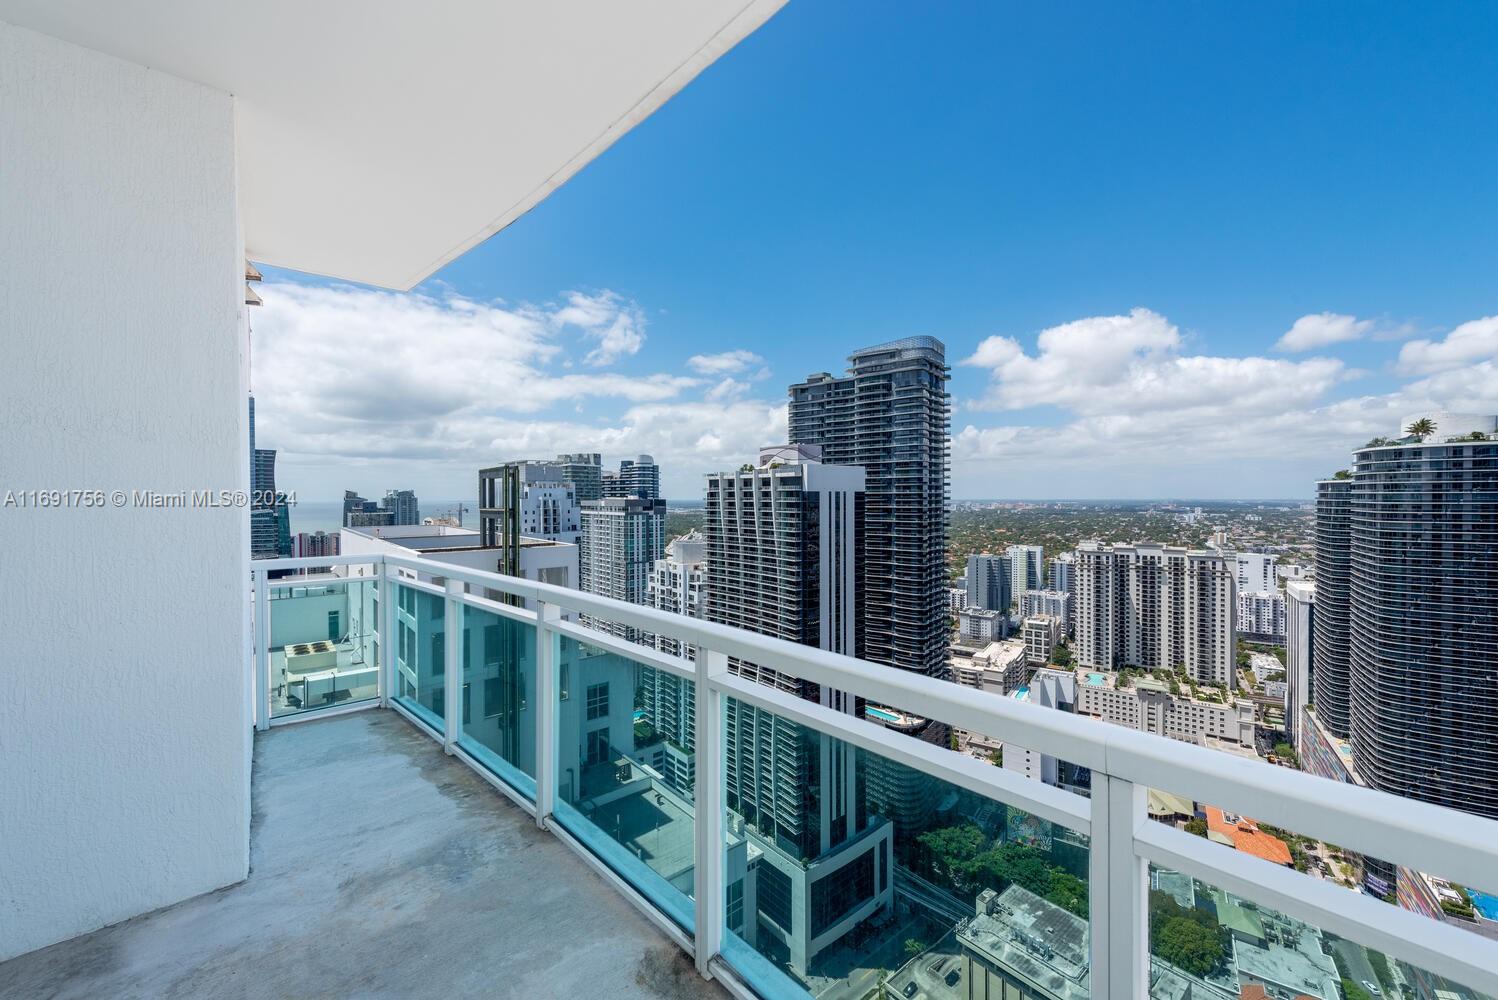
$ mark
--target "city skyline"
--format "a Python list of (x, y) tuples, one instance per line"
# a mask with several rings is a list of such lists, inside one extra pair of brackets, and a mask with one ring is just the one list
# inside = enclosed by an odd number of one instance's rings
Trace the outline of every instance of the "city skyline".
[(701, 475), (783, 438), (784, 387), (868, 344), (925, 334), (944, 340), (953, 369), (953, 497), (1311, 498), (1306, 484), (1343, 466), (1347, 446), (1383, 432), (1404, 411), (1498, 409), (1498, 306), (1490, 295), (1495, 249), (1485, 230), (1498, 196), (1483, 182), (1498, 136), (1479, 124), (1496, 69), (1476, 39), (1492, 36), (1494, 8), (1465, 5), (1434, 11), (1359, 9), (1354, 17), (1307, 9), (1097, 11), (1086, 19), (954, 4), (912, 20), (888, 9), (861, 11), (853, 37), (836, 5), (792, 5), (497, 240), (475, 248), (410, 295), (395, 295), (267, 268), (254, 333), (254, 379), (285, 483), (317, 497), (392, 481), (395, 467), (409, 468), (419, 495), (467, 496), (468, 470), (517, 457), (597, 450), (611, 463), (644, 451), (661, 462), (666, 497), (696, 497)]

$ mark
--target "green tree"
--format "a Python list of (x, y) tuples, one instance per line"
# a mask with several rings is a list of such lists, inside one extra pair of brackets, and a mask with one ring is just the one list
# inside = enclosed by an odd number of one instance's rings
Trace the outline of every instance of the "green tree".
[(972, 885), (975, 861), (987, 846), (987, 840), (976, 824), (968, 824), (932, 830), (920, 835), (917, 841), (921, 848), (937, 881), (954, 890), (965, 891)]
[(1435, 432), (1436, 428), (1435, 422), (1429, 418), (1421, 418), (1411, 423), (1406, 429), (1407, 434), (1423, 440), (1427, 437)]
[(1185, 823), (1185, 831), (1196, 836), (1206, 838), (1208, 833), (1208, 826), (1206, 820), (1200, 817), (1194, 817)]
[(908, 958), (914, 958), (927, 950), (927, 944), (919, 939), (913, 938), (907, 938), (904, 944), (904, 949)]
[(1205, 976), (1220, 966), (1227, 953), (1227, 931), (1221, 927), (1213, 915), (1201, 909), (1183, 907), (1167, 893), (1152, 891), (1150, 895), (1150, 932), (1152, 953), (1169, 963), (1191, 974)]

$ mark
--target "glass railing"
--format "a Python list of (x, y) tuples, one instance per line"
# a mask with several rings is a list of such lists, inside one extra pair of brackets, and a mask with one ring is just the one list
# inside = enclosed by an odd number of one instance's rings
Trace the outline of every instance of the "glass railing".
[(256, 724), (298, 723), (331, 713), (388, 705), (407, 714), (575, 850), (737, 995), (837, 998), (1236, 998), (1262, 986), (1266, 997), (1481, 999), (1498, 995), (1498, 897), (1468, 887), (1498, 888), (1498, 822), (750, 633), (521, 579), (392, 555), (319, 559), (320, 575), (271, 578), (268, 573), (306, 570), (301, 560), (256, 563)]
[(537, 630), (534, 622), (467, 605), (461, 609), (463, 634), (462, 649), (462, 699), (458, 746), (492, 773), (532, 802), (535, 798), (537, 732), (536, 728)]
[(557, 753), (555, 816), (562, 827), (689, 934), (695, 923), (696, 825), (691, 785), (683, 785), (679, 777), (687, 771), (679, 758), (693, 751), (670, 743), (662, 733), (670, 724), (661, 718), (665, 711), (695, 711), (690, 701), (669, 708), (650, 697), (664, 672), (624, 653), (602, 648), (603, 635), (591, 642), (567, 634), (560, 637), (559, 672), (556, 685)]

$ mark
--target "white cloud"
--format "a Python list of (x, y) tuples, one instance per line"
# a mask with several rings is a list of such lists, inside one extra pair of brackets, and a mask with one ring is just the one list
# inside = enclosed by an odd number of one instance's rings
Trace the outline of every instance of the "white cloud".
[(1290, 329), (1274, 344), (1275, 350), (1292, 353), (1312, 350), (1337, 343), (1360, 339), (1372, 331), (1375, 325), (1372, 320), (1359, 320), (1353, 316), (1328, 312), (1304, 315), (1296, 320)]
[(1147, 309), (1134, 309), (1127, 315), (1086, 318), (1043, 330), (1037, 338), (1037, 353), (1029, 355), (1011, 338), (989, 337), (964, 364), (988, 368), (992, 378), (987, 393), (973, 404), (978, 409), (1018, 410), (1043, 405), (1060, 406), (1082, 416), (1137, 421), (1142, 414), (1161, 412), (1198, 417), (1302, 404), (1316, 398), (1344, 377), (1345, 367), (1340, 361), (1318, 357), (1299, 362), (1253, 357), (1181, 356), (1181, 333), (1162, 316)]
[(701, 354), (690, 357), (687, 362), (688, 367), (702, 375), (723, 375), (741, 372), (755, 365), (762, 365), (764, 359), (749, 350), (736, 349), (714, 354)]
[(253, 374), (260, 445), (279, 449), (289, 487), (325, 497), (365, 483), (344, 481), (358, 470), (389, 470), (404, 483), (442, 482), (462, 497), (478, 467), (502, 460), (584, 450), (604, 452), (606, 459), (643, 452), (656, 455), (674, 489), (700, 495), (700, 473), (734, 467), (785, 436), (785, 402), (747, 399), (751, 382), (726, 376), (716, 381), (670, 373), (636, 374), (567, 371), (568, 333), (578, 329), (595, 352), (609, 348), (609, 331), (634, 322), (640, 308), (609, 293), (589, 297), (572, 292), (558, 309), (483, 303), (448, 293), (432, 295), (272, 282), (259, 289), (266, 304), (252, 315)]
[(1406, 343), (1401, 349), (1398, 361), (1399, 374), (1425, 375), (1448, 371), (1498, 357), (1498, 316), (1489, 316), (1463, 323), (1439, 340), (1417, 340)]
[(607, 366), (622, 357), (635, 355), (644, 344), (646, 320), (643, 311), (636, 304), (607, 289), (594, 296), (575, 291), (567, 293), (567, 305), (550, 314), (552, 319), (561, 328), (569, 325), (579, 327), (586, 337), (597, 342), (597, 346), (584, 357), (584, 363), (595, 366)]

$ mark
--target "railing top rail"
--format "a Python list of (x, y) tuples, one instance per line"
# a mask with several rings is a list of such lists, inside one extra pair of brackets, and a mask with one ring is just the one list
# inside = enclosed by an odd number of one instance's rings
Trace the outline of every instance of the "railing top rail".
[(1498, 821), (1358, 786), (1338, 782), (1187, 743), (1037, 706), (887, 666), (747, 631), (555, 585), (396, 554), (258, 561), (255, 569), (378, 563), (454, 580), (604, 618), (757, 663), (957, 727), (1012, 742), (1020, 746), (1149, 787), (1180, 794), (1392, 862), (1482, 888), (1498, 881)]

